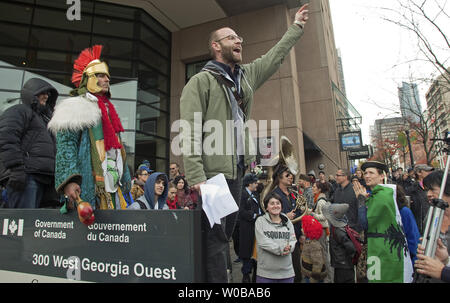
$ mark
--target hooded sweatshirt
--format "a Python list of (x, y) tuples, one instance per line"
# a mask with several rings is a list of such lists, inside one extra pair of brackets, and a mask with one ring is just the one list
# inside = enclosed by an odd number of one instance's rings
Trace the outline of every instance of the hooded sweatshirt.
[[(156, 172), (150, 175), (147, 180), (144, 187), (144, 195), (138, 198), (136, 202), (133, 203), (127, 209), (169, 209), (166, 202), (168, 194), (168, 180), (167, 176), (163, 173)], [(154, 189), (156, 180), (159, 175), (161, 175), (164, 177), (165, 183), (164, 189), (162, 195), (158, 196), (158, 200), (155, 204), (155, 193)], [(140, 203), (138, 201), (144, 204), (146, 208), (142, 208)]]
[[(22, 103), (11, 107), (6, 110), (0, 118), (0, 179), (4, 180), (8, 178), (11, 170), (20, 171), (34, 175), (43, 183), (50, 183), (53, 178), (55, 163), (55, 159), (56, 149), (54, 136), (47, 129), (47, 124), (52, 115), (58, 96), (57, 90), (47, 82), (38, 78), (32, 78), (25, 83), (21, 91), (21, 97)], [(38, 99), (38, 95), (45, 92), (49, 92), (49, 96), (45, 106), (40, 105)]]
[(282, 223), (273, 223), (271, 220), (268, 212), (266, 212), (264, 216), (259, 216), (255, 223), (255, 232), (257, 247), (258, 264), (257, 269), (257, 275), (261, 277), (272, 279), (284, 279), (294, 277), (295, 275), (293, 267), (291, 254), (282, 255), (283, 251), (288, 243), (291, 247), (290, 253), (293, 252), (297, 240), (295, 235), (294, 228), (290, 220), (282, 213), (280, 215), (282, 219)]

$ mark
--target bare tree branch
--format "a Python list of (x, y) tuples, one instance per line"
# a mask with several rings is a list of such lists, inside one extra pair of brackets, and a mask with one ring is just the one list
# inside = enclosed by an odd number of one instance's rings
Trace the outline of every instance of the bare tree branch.
[[(419, 9), (422, 13), (422, 16), (432, 24), (442, 36), (448, 47), (450, 48), (450, 44), (448, 39), (447, 38), (447, 37), (443, 31), (441, 29), (435, 22), (435, 20), (433, 20), (428, 16), (423, 7), (425, 5), (426, 1), (423, 2), (421, 6), (419, 6), (413, 1), (411, 1), (413, 5)], [(437, 18), (437, 17), (438, 16), (434, 17)], [(442, 12), (442, 9), (441, 10)]]
[(439, 14), (440, 13), (443, 13), (446, 17), (450, 18), (450, 16), (446, 13), (444, 9), (445, 9), (445, 7), (447, 4), (447, 0), (445, 2), (443, 6), (441, 7), (438, 1), (436, 0), (434, 1), (436, 5), (440, 10)]
[[(389, 8), (380, 8), (384, 11), (390, 14), (397, 16), (398, 20), (384, 16), (381, 17), (382, 20), (392, 23), (404, 29), (413, 33), (417, 37), (419, 42), (418, 46), (419, 50), (425, 57), (439, 72), (450, 85), (450, 74), (446, 65), (450, 59), (450, 57), (444, 58), (439, 57), (436, 51), (439, 49), (450, 52), (450, 42), (447, 35), (444, 31), (445, 28), (440, 27), (437, 23), (438, 16), (450, 18), (444, 11), (447, 1), (443, 6), (437, 5), (439, 9), (434, 18), (430, 17), (425, 8), (429, 1), (424, 0), (420, 3), (416, 2), (413, 0), (397, 0), (398, 5), (404, 12)], [(432, 45), (426, 34), (422, 31), (421, 27), (423, 26), (420, 20), (422, 20), (431, 25), (442, 38), (446, 47), (441, 47)]]

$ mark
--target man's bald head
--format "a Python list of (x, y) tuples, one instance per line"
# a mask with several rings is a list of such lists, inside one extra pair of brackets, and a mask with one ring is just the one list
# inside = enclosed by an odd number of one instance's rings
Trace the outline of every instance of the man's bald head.
[[(222, 27), (210, 33), (209, 39), (209, 49), (211, 57), (216, 60), (220, 59), (225, 55), (225, 61), (230, 61), (236, 63), (240, 62), (242, 58), (240, 53), (242, 49), (242, 38), (239, 37), (234, 30), (228, 27)], [(238, 50), (238, 54), (233, 54), (233, 50)]]

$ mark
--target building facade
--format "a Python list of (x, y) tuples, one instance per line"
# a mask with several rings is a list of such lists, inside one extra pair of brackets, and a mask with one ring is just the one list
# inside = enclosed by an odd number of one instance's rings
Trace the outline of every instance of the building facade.
[[(441, 75), (435, 80), (426, 93), (426, 99), (428, 115), (430, 115), (430, 126), (435, 129), (440, 139), (448, 132), (450, 131), (450, 83)], [(445, 143), (441, 141), (437, 141), (435, 146), (437, 153), (437, 160), (441, 168), (445, 168), (445, 162), (447, 157), (443, 150)]]
[(142, 9), (89, 0), (80, 1), (80, 12), (81, 20), (70, 21), (66, 15), (70, 6), (64, 1), (41, 0), (33, 1), (9, 1), (5, 0), (0, 3), (0, 29), (2, 37), (0, 44), (0, 108), (1, 112), (20, 101), (20, 89), (29, 78), (40, 77), (49, 82), (57, 88), (60, 94), (59, 100), (66, 98), (73, 87), (70, 80), (74, 61), (83, 49), (96, 44), (103, 44), (102, 56), (110, 67), (112, 100), (122, 120), (126, 132), (122, 135), (128, 156), (128, 163), (131, 168), (144, 159), (150, 160), (154, 168), (165, 171), (169, 157), (170, 78), (171, 32), (163, 26)]
[(342, 93), (346, 96), (345, 81), (343, 68), (342, 55), (340, 49), (337, 49), (338, 61), (339, 82), (339, 85), (341, 88)]
[[(385, 150), (386, 153), (384, 157), (390, 167), (395, 169), (396, 167), (405, 166), (405, 161), (401, 157), (401, 155), (398, 151), (397, 145), (399, 140), (399, 133), (403, 133), (407, 129), (407, 121), (402, 117), (393, 117), (395, 118), (376, 119), (374, 126), (371, 126), (371, 143), (374, 149), (374, 154), (380, 153), (380, 150)], [(404, 150), (403, 153), (407, 153)]]
[[(0, 42), (0, 111), (20, 102), (20, 89), (25, 81), (32, 77), (40, 77), (52, 83), (60, 93), (60, 99), (68, 97), (72, 86), (70, 80), (73, 62), (82, 49), (97, 44), (104, 45), (103, 55), (110, 68), (113, 99), (126, 130), (123, 137), (128, 155), (129, 166), (133, 170), (145, 159), (150, 160), (152, 168), (166, 173), (171, 160), (182, 164), (181, 158), (171, 151), (171, 141), (178, 133), (170, 131), (172, 123), (179, 119), (179, 101), (182, 89), (189, 77), (198, 72), (209, 58), (207, 42), (210, 31), (228, 25), (244, 38), (243, 51), (244, 63), (252, 61), (265, 53), (278, 41), (293, 21), (293, 16), (303, 1), (283, 0), (242, 1), (232, 0), (152, 0), (89, 0), (75, 1), (80, 7), (65, 1), (43, 0), (1, 0), (0, 5), (0, 31), (3, 38)], [(251, 117), (255, 121), (279, 120), (279, 133), (288, 137), (293, 143), (301, 171), (317, 170), (322, 163), (327, 173), (334, 173), (337, 167), (348, 167), (346, 155), (340, 151), (338, 139), (338, 118), (349, 114), (337, 108), (342, 87), (339, 80), (338, 61), (328, 0), (310, 1), (310, 18), (301, 41), (293, 49), (280, 68), (255, 94), (255, 103)], [(261, 135), (265, 130), (260, 128), (253, 136), (262, 142), (271, 136), (271, 132)], [(69, 12), (79, 9), (80, 20), (70, 20)]]

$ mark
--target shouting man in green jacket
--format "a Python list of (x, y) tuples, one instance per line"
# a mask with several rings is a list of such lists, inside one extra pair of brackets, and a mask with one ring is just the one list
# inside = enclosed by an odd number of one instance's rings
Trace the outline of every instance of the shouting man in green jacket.
[[(187, 180), (199, 191), (201, 185), (208, 179), (220, 173), (224, 174), (235, 201), (239, 204), (242, 187), (242, 177), (246, 168), (254, 159), (254, 153), (250, 147), (252, 143), (248, 130), (245, 125), (249, 118), (253, 102), (254, 92), (279, 69), (285, 57), (301, 36), (308, 17), (307, 3), (296, 12), (294, 22), (281, 39), (268, 53), (248, 64), (240, 65), (242, 58), (242, 45), (243, 39), (232, 29), (227, 27), (221, 28), (211, 33), (209, 41), (209, 50), (213, 59), (207, 63), (201, 72), (192, 77), (183, 89), (180, 102), (180, 120), (190, 125), (188, 132), (184, 128), (180, 135), (182, 142), (184, 167)], [(227, 282), (227, 257), (228, 242), (233, 232), (237, 217), (237, 212), (222, 219), (220, 225), (216, 224), (211, 228), (204, 216), (204, 242), (206, 246), (206, 282)], [(222, 132), (222, 137), (218, 139), (216, 134), (219, 128)], [(209, 148), (205, 148), (208, 142), (216, 143)]]

